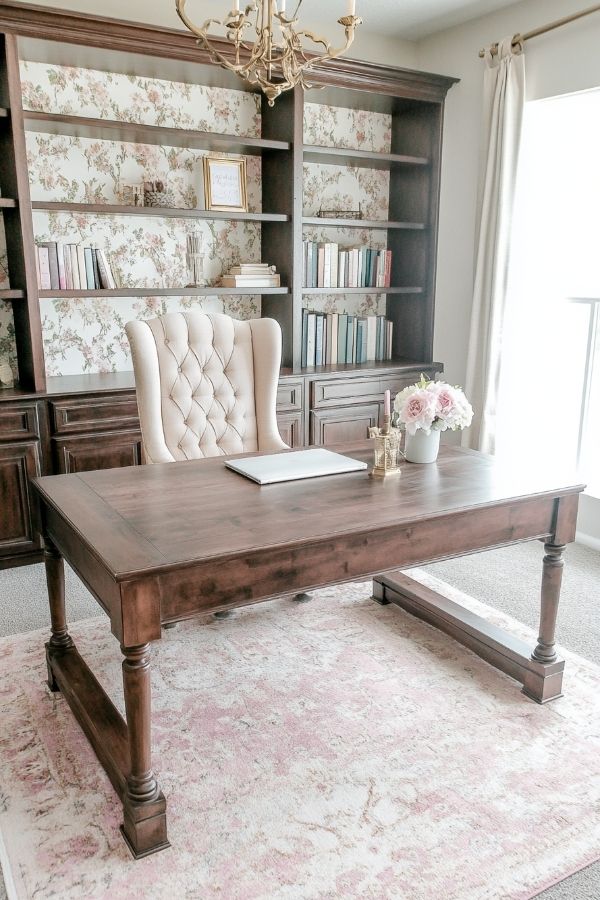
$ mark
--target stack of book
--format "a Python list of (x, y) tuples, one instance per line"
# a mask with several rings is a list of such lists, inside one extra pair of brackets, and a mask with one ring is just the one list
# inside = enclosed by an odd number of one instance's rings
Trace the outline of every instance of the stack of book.
[(226, 287), (254, 288), (275, 287), (280, 287), (280, 275), (276, 273), (275, 266), (263, 263), (242, 263), (231, 268), (229, 273), (221, 277), (221, 286)]
[(302, 309), (302, 328), (301, 366), (305, 367), (338, 364), (361, 364), (370, 361), (379, 361), (392, 360), (393, 322), (388, 320), (383, 316), (361, 316), (333, 313), (323, 313)]
[(39, 290), (88, 290), (113, 289), (117, 287), (112, 269), (107, 255), (104, 250), (94, 247), (85, 247), (80, 244), (64, 244), (52, 241), (48, 242), (38, 242), (36, 246), (36, 261)]
[(390, 287), (392, 251), (365, 247), (339, 247), (338, 243), (326, 242), (319, 242), (304, 240), (303, 244), (304, 286), (308, 288), (321, 287)]

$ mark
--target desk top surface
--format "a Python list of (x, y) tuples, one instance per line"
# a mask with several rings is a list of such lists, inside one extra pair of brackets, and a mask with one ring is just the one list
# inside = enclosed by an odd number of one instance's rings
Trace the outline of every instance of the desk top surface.
[[(369, 477), (366, 471), (261, 486), (226, 468), (223, 458), (104, 470), (76, 474), (49, 476), (33, 480), (41, 497), (76, 532), (116, 578), (180, 567), (188, 563), (227, 557), (260, 548), (303, 544), (345, 533), (356, 533), (409, 523), (537, 496), (558, 496), (581, 491), (584, 486), (557, 473), (549, 475), (540, 471), (539, 462), (527, 468), (502, 464), (485, 455), (455, 447), (442, 447), (437, 463), (425, 465), (403, 464), (401, 475), (383, 479)], [(372, 464), (372, 444), (367, 442), (332, 448)]]

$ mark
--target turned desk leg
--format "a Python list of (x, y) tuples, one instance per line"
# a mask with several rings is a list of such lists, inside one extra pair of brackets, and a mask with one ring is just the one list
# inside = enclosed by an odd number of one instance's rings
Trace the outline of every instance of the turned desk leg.
[(134, 857), (139, 858), (169, 846), (166, 825), (166, 802), (152, 770), (151, 761), (151, 695), (150, 672), (150, 643), (145, 643), (137, 646), (121, 648), (124, 658), (122, 668), (130, 757), (130, 769), (123, 798), (124, 821), (121, 830)]
[(65, 605), (65, 587), (63, 558), (55, 546), (46, 539), (44, 551), (44, 558), (51, 619), (51, 638), (45, 646), (48, 675), (48, 684), (51, 691), (56, 692), (60, 690), (52, 669), (52, 657), (61, 654), (75, 646), (68, 632)]
[(565, 544), (544, 543), (543, 570), (541, 592), (541, 606), (538, 642), (530, 658), (545, 667), (545, 676), (538, 680), (536, 685), (532, 681), (524, 683), (524, 692), (540, 703), (562, 696), (562, 683), (564, 664), (558, 659), (555, 644), (555, 632), (564, 563), (562, 556)]

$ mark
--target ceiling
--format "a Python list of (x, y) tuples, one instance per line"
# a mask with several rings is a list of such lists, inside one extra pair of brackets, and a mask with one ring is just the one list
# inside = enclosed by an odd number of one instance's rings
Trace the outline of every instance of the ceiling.
[[(356, 0), (356, 13), (363, 17), (365, 30), (391, 37), (409, 40), (418, 40), (436, 32), (513, 4), (516, 0)], [(317, 20), (322, 19), (324, 6), (323, 0), (302, 0), (303, 21), (312, 16)], [(327, 6), (337, 15), (345, 12), (347, 0), (328, 0)], [(288, 9), (295, 10), (295, 0), (288, 0)]]

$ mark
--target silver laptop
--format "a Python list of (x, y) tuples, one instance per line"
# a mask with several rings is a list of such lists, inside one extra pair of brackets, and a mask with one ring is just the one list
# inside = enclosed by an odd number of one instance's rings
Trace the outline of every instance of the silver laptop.
[(367, 463), (320, 448), (229, 460), (225, 460), (225, 466), (251, 479), (260, 485), (358, 471), (367, 469)]

